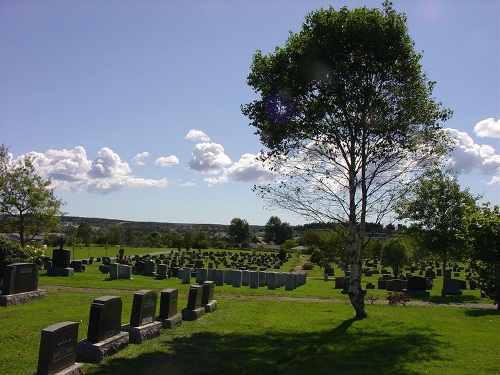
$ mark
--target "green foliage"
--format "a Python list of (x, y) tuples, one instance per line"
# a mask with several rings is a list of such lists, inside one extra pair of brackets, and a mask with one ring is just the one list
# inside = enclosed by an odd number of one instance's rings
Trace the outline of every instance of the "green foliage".
[(390, 266), (393, 270), (394, 277), (398, 277), (404, 266), (409, 264), (411, 257), (410, 249), (403, 238), (392, 238), (384, 241), (382, 245), (381, 259), (382, 265)]
[(413, 187), (409, 193), (401, 201), (397, 210), (399, 219), (408, 219), (413, 222), (413, 230), (408, 231), (413, 234), (415, 239), (431, 253), (440, 256), (443, 266), (443, 274), (445, 274), (446, 264), (450, 257), (461, 261), (466, 255), (463, 251), (464, 243), (459, 234), (462, 229), (463, 220), (469, 210), (474, 210), (479, 197), (472, 194), (468, 189), (462, 190), (459, 184), (456, 174), (451, 171), (435, 168), (428, 171)]
[(356, 8), (336, 10), (332, 7), (311, 12), (299, 32), (290, 34), (283, 47), (276, 47), (273, 53), (265, 55), (258, 50), (254, 55), (247, 82), (254, 90), (259, 98), (241, 107), (266, 149), (261, 158), (272, 169), (281, 175), (276, 183), (255, 187), (255, 191), (272, 206), (292, 211), (310, 220), (344, 224), (348, 232), (348, 251), (352, 282), (349, 293), (358, 317), (366, 316), (362, 302), (361, 269), (360, 265), (364, 255), (366, 219), (372, 212), (380, 220), (392, 210), (404, 190), (431, 164), (446, 151), (450, 138), (442, 129), (442, 123), (452, 114), (433, 98), (434, 83), (428, 80), (419, 62), (422, 56), (414, 51), (414, 44), (409, 35), (404, 14), (398, 14), (387, 1), (381, 9)]
[(3, 215), (3, 219), (12, 232), (19, 232), (21, 245), (22, 247), (37, 235), (46, 232), (50, 232), (55, 228), (61, 214), (60, 208), (63, 202), (54, 196), (54, 189), (50, 187), (51, 183), (50, 179), (45, 180), (37, 174), (34, 156), (26, 156), (18, 160), (12, 160), (7, 148), (1, 144), (0, 149), (0, 211)]
[(313, 270), (314, 268), (314, 264), (311, 262), (307, 262), (302, 265), (302, 270)]
[(37, 258), (43, 254), (43, 251), (34, 247), (30, 246), (21, 247), (19, 243), (14, 242), (0, 235), (0, 286), (3, 278), (3, 271), (6, 265), (18, 262), (34, 262), (36, 257)]
[(248, 241), (251, 236), (249, 223), (245, 220), (240, 218), (233, 218), (230, 223), (228, 230), (228, 234), (231, 239), (235, 242), (235, 244), (239, 245)]
[(276, 216), (272, 216), (265, 225), (264, 230), (264, 237), (265, 241), (269, 243), (273, 243), (277, 245), (281, 245), (286, 241), (293, 238), (293, 229), (289, 223), (283, 222)]
[(488, 296), (500, 308), (500, 207), (497, 205), (490, 207), (489, 203), (485, 203), (480, 210), (469, 210), (468, 214), (464, 217), (464, 222), (463, 231), (461, 237), (467, 245), (470, 266), (477, 276), (477, 281), (481, 284), (481, 288), (484, 294)]

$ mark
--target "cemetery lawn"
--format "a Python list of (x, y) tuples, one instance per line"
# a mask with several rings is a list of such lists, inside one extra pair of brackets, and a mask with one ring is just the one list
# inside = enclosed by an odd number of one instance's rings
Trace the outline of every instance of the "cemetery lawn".
[[(500, 374), (500, 350), (498, 339), (500, 331), (500, 311), (444, 306), (407, 306), (393, 307), (377, 304), (367, 305), (368, 319), (354, 321), (352, 308), (346, 300), (303, 299), (295, 293), (308, 284), (318, 287), (329, 283), (330, 298), (339, 291), (331, 289), (331, 282), (309, 282), (305, 285), (284, 295), (298, 299), (279, 298), (277, 293), (270, 299), (268, 293), (281, 292), (259, 288), (260, 296), (234, 292), (246, 292), (250, 288), (216, 287), (215, 292), (218, 308), (214, 313), (206, 314), (196, 321), (182, 323), (180, 327), (162, 331), (160, 337), (137, 344), (129, 344), (127, 348), (95, 365), (85, 364), (85, 374), (321, 374), (440, 374), (444, 372), (456, 374)], [(134, 290), (142, 289), (147, 281), (151, 290), (175, 287), (180, 291), (178, 309), (185, 307), (187, 302), (187, 288), (176, 279), (159, 281), (163, 285), (155, 284), (153, 278), (137, 276), (133, 280), (135, 288), (108, 289), (111, 282), (104, 282), (101, 274), (101, 288), (47, 289), (46, 298), (23, 305), (0, 308), (0, 322), (2, 329), (0, 344), (0, 373), (4, 375), (31, 374), (36, 371), (41, 329), (58, 322), (69, 321), (80, 322), (78, 339), (86, 338), (90, 305), (95, 298), (105, 295), (117, 295), (123, 299), (122, 325), (129, 322)], [(79, 280), (75, 278), (53, 278), (59, 280)], [(45, 284), (45, 277), (40, 277), (40, 285)]]

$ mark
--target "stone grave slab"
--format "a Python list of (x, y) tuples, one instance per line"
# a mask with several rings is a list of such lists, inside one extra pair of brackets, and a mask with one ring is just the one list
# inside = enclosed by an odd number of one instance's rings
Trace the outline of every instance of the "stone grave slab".
[(203, 287), (202, 292), (201, 305), (205, 310), (206, 313), (210, 313), (216, 311), (217, 307), (217, 302), (214, 298), (215, 282), (211, 281), (205, 281), (202, 286)]
[(76, 362), (76, 353), (79, 323), (73, 322), (61, 322), (45, 328), (41, 331), (41, 335), (37, 369), (36, 375), (51, 375), (56, 374), (60, 375), (79, 374), (83, 374), (83, 365)]
[(187, 321), (191, 321), (195, 320), (199, 318), (204, 314), (205, 310), (201, 305), (201, 301), (203, 290), (203, 285), (191, 285), (189, 290), (187, 307), (181, 310), (182, 319)]
[(182, 321), (182, 315), (177, 312), (178, 300), (178, 289), (165, 289), (160, 292), (160, 308), (159, 315), (155, 320), (162, 323), (163, 328), (172, 328), (180, 325)]
[(151, 339), (160, 335), (161, 323), (155, 321), (157, 300), (157, 292), (146, 290), (140, 290), (134, 294), (130, 323), (126, 325), (122, 326), (121, 330), (130, 333), (130, 342), (138, 344), (145, 340)]
[(0, 295), (0, 306), (10, 306), (23, 304), (35, 300), (45, 298), (45, 291), (38, 291), (38, 266), (34, 263), (13, 263), (5, 267), (3, 277), (2, 295)]
[(87, 338), (78, 342), (77, 347), (77, 360), (83, 362), (94, 363), (98, 363), (105, 357), (111, 356), (126, 347), (129, 342), (129, 332), (121, 332), (122, 301), (120, 297), (112, 296), (105, 296), (94, 299), (91, 305)]

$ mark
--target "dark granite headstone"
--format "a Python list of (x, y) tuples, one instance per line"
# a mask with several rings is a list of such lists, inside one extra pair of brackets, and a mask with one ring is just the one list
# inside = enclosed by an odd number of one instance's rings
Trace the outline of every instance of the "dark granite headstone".
[(51, 375), (75, 365), (78, 331), (79, 323), (73, 322), (61, 322), (45, 328), (41, 331), (41, 336), (38, 361), (37, 375)]
[(122, 301), (120, 297), (112, 296), (104, 296), (95, 299), (91, 305), (88, 330), (87, 336), (87, 340), (91, 342), (96, 343), (104, 340), (120, 333), (121, 327)]
[(7, 295), (29, 292), (38, 290), (38, 266), (34, 263), (12, 263), (14, 264), (7, 265), (4, 270), (3, 279), (2, 294)]
[(210, 303), (213, 299), (214, 295), (215, 283), (214, 281), (205, 281), (202, 286), (203, 287), (202, 292), (201, 304), (206, 304)]
[(192, 310), (196, 310), (196, 309), (201, 307), (201, 301), (203, 289), (203, 285), (191, 285), (189, 291), (187, 307), (187, 309)]
[(166, 289), (160, 292), (160, 305), (159, 318), (164, 319), (168, 319), (177, 314), (178, 294), (178, 289)]
[(412, 276), (407, 279), (407, 289), (413, 291), (426, 291), (426, 285), (427, 287), (426, 278), (418, 276)]
[(130, 322), (130, 326), (137, 327), (151, 323), (155, 321), (157, 300), (157, 293), (153, 291), (145, 290), (141, 290), (133, 294), (134, 295), (131, 315)]
[(55, 249), (53, 250), (52, 263), (52, 267), (61, 268), (66, 268), (70, 267), (70, 257), (71, 253), (70, 250), (62, 249)]

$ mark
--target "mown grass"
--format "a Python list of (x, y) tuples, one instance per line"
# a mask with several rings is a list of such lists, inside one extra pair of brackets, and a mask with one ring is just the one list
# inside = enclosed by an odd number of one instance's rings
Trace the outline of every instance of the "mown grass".
[[(306, 284), (292, 291), (259, 289), (235, 288), (230, 285), (215, 288), (215, 297), (218, 301), (218, 310), (193, 322), (185, 322), (177, 329), (163, 330), (160, 337), (137, 345), (131, 344), (123, 351), (95, 365), (85, 364), (85, 374), (286, 374), (440, 374), (445, 371), (455, 374), (489, 374), (500, 373), (500, 349), (498, 342), (500, 331), (500, 315), (498, 311), (445, 306), (425, 307), (412, 306), (392, 307), (385, 305), (367, 305), (369, 319), (353, 320), (353, 310), (346, 297), (333, 287), (333, 278), (325, 282), (322, 277), (315, 277), (322, 270), (314, 270)], [(189, 286), (178, 279), (157, 280), (153, 277), (134, 275), (132, 280), (109, 280), (109, 276), (99, 272), (97, 263), (88, 266), (85, 273), (75, 273), (73, 277), (50, 277), (42, 269), (39, 280), (40, 290), (46, 288), (46, 298), (23, 305), (0, 308), (0, 374), (31, 374), (36, 370), (41, 329), (62, 321), (80, 322), (79, 339), (85, 339), (87, 332), (90, 305), (95, 298), (105, 295), (119, 295), (123, 301), (122, 324), (129, 322), (134, 290), (145, 289), (159, 291), (166, 288), (179, 288), (178, 311), (186, 306)], [(429, 300), (436, 302), (465, 302), (488, 303), (477, 291), (466, 290), (462, 296), (443, 298), (439, 296), (442, 279), (437, 278)], [(385, 300), (386, 290), (371, 289), (367, 295)], [(282, 270), (287, 271), (298, 263), (293, 258)], [(376, 284), (378, 275), (362, 279)], [(298, 298), (292, 300), (280, 297)]]
[[(347, 303), (307, 302), (247, 299), (222, 299), (216, 288), (217, 311), (192, 322), (183, 322), (180, 327), (169, 330), (163, 330), (160, 337), (138, 344), (130, 344), (126, 349), (96, 365), (85, 364), (85, 374), (266, 374), (270, 373), (281, 374), (440, 374), (444, 371), (455, 374), (494, 374), (500, 371), (500, 354), (498, 344), (500, 313), (494, 310), (476, 310), (457, 307), (391, 307), (384, 305), (368, 306), (369, 319), (354, 320), (352, 308)], [(97, 291), (60, 291), (49, 290), (45, 299), (19, 306), (0, 309), (2, 336), (0, 343), (0, 374), (31, 374), (36, 370), (41, 328), (62, 321), (80, 321), (79, 340), (86, 337), (90, 304), (94, 298), (103, 295)], [(118, 292), (123, 300), (122, 324), (130, 320), (132, 293)], [(187, 303), (182, 296), (179, 300), (179, 309)]]

